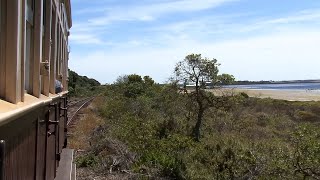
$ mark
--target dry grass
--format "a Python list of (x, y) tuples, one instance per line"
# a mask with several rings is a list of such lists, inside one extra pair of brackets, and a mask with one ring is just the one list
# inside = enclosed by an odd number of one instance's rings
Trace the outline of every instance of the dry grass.
[[(84, 153), (91, 147), (90, 142), (93, 135), (97, 128), (103, 126), (104, 122), (97, 114), (97, 107), (103, 104), (104, 99), (97, 97), (89, 106), (85, 108), (80, 111), (80, 115), (75, 119), (75, 126), (69, 129), (71, 135), (68, 140), (69, 140), (68, 148), (75, 149), (76, 154), (75, 155), (75, 159), (80, 156)], [(114, 180), (122, 180), (131, 179), (132, 175), (124, 173), (108, 173), (101, 175), (89, 168), (77, 168), (77, 179), (82, 180), (103, 180), (107, 179)], [(110, 151), (109, 147), (103, 151)]]
[(89, 141), (89, 139), (91, 135), (95, 128), (103, 124), (103, 120), (99, 117), (97, 115), (96, 110), (95, 99), (89, 106), (84, 109), (80, 110), (80, 114), (82, 114), (75, 119), (75, 124), (76, 124), (73, 128), (69, 129), (71, 135), (68, 140), (69, 140), (68, 146), (72, 149), (79, 150), (86, 150), (90, 146)]

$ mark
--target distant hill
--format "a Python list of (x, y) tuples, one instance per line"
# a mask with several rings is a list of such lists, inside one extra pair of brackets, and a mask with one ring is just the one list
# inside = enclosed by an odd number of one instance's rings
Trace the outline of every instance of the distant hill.
[(73, 71), (69, 69), (69, 80), (68, 84), (69, 88), (69, 94), (72, 96), (87, 96), (93, 91), (97, 88), (96, 87), (101, 85), (100, 82), (92, 78), (88, 78), (87, 76), (82, 76)]

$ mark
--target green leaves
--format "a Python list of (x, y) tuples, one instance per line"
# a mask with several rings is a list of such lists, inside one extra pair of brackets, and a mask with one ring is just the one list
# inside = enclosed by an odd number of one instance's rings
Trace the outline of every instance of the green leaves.
[(175, 73), (176, 79), (182, 82), (186, 81), (195, 83), (200, 84), (201, 81), (207, 82), (210, 81), (216, 81), (216, 78), (219, 71), (217, 67), (221, 64), (218, 64), (216, 59), (214, 59), (202, 58), (201, 54), (189, 54), (191, 55), (187, 55), (183, 61), (178, 62), (176, 66), (174, 71)]
[[(226, 74), (218, 75), (219, 71), (218, 66), (221, 64), (218, 64), (216, 59), (202, 58), (201, 54), (191, 54), (186, 56), (184, 60), (178, 62), (175, 68), (175, 80), (179, 83), (183, 83), (184, 85), (183, 90), (188, 96), (190, 100), (195, 102), (196, 107), (194, 112), (191, 113), (197, 114), (197, 121), (193, 129), (192, 133), (196, 141), (200, 141), (200, 132), (203, 122), (204, 113), (209, 107), (213, 107), (217, 108), (221, 107), (220, 104), (214, 102), (214, 98), (212, 98), (213, 93), (211, 94), (204, 92), (208, 85), (211, 89), (223, 83), (230, 83), (234, 81), (234, 77)], [(189, 92), (187, 88), (188, 83), (194, 83), (194, 91)], [(189, 103), (189, 105), (194, 103)]]
[(69, 72), (68, 85), (69, 91), (69, 95), (74, 96), (92, 96), (92, 94), (97, 93), (97, 87), (101, 85), (97, 80), (83, 76), (78, 75), (77, 73), (69, 69), (68, 72)]
[(121, 87), (121, 91), (123, 91), (124, 95), (129, 98), (136, 98), (147, 93), (156, 85), (154, 80), (150, 77), (148, 76), (144, 76), (143, 79), (140, 75), (134, 74), (130, 74), (132, 75), (126, 75), (118, 78), (115, 83), (117, 86)]
[(226, 74), (222, 74), (218, 76), (217, 79), (219, 83), (223, 85), (227, 85), (232, 84), (235, 80), (235, 79), (233, 75)]
[(320, 129), (309, 125), (306, 125), (298, 127), (297, 131), (293, 134), (293, 138), (295, 150), (293, 159), (292, 159), (294, 167), (295, 167), (295, 174), (298, 174), (305, 178), (310, 177), (317, 179), (320, 179), (320, 135), (319, 131)]
[[(173, 85), (161, 86), (155, 84), (151, 78), (134, 75), (129, 80), (128, 76), (114, 85), (106, 86), (104, 96), (98, 107), (101, 118), (105, 120), (105, 131), (101, 132), (94, 144), (89, 151), (94, 152), (93, 147), (97, 146), (108, 156), (115, 156), (106, 145), (105, 139), (115, 139), (126, 146), (125, 150), (118, 151), (125, 157), (129, 154), (136, 154), (126, 169), (135, 174), (143, 174), (144, 177), (152, 179), (257, 179), (319, 179), (320, 155), (320, 130), (319, 125), (320, 103), (314, 102), (293, 102), (269, 99), (259, 99), (250, 97), (244, 93), (233, 96), (217, 96), (203, 89), (199, 90), (199, 97), (189, 94), (180, 93), (178, 87)], [(206, 121), (203, 121), (201, 141), (194, 141), (191, 133), (197, 120), (198, 110), (197, 98), (203, 98), (201, 102), (207, 109), (203, 117)], [(79, 165), (93, 167), (100, 163), (109, 165), (101, 167), (108, 168), (103, 173), (109, 171), (111, 161), (107, 159), (102, 153), (87, 153), (90, 155), (79, 160)], [(233, 76), (221, 75), (216, 78), (225, 82)], [(196, 64), (200, 56), (193, 55), (196, 59), (190, 63)], [(131, 97), (124, 92), (129, 92), (136, 95)], [(90, 154), (94, 154), (93, 158)]]

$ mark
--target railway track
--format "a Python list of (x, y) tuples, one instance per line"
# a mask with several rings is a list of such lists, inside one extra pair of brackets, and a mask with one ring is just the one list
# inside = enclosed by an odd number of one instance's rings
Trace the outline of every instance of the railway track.
[(72, 124), (74, 119), (82, 108), (86, 107), (94, 98), (95, 97), (91, 97), (89, 98), (73, 101), (72, 100), (68, 108), (68, 120), (67, 125), (68, 127)]

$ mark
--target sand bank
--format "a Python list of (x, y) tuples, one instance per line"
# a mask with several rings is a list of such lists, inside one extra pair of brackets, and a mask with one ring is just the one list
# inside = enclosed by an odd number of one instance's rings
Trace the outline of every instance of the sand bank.
[(233, 90), (228, 90), (235, 93), (244, 92), (248, 94), (248, 95), (252, 97), (265, 98), (269, 98), (286, 100), (291, 101), (320, 101), (320, 91), (314, 90), (316, 91), (304, 90), (263, 90), (245, 89), (231, 89)]

